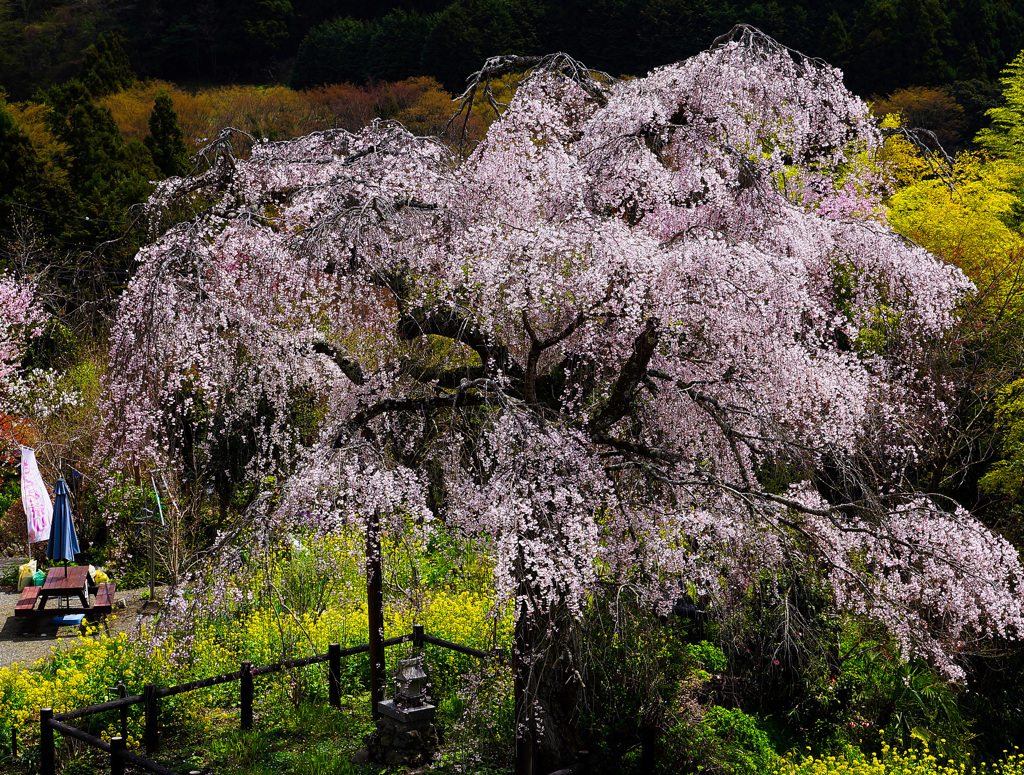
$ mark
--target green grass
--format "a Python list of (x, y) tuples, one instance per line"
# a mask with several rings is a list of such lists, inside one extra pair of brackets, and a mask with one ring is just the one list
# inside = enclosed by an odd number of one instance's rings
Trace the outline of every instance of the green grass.
[(352, 754), (362, 746), (362, 736), (373, 729), (369, 711), (368, 695), (348, 695), (342, 697), (342, 707), (338, 709), (317, 701), (279, 707), (256, 714), (253, 730), (244, 731), (239, 728), (238, 710), (211, 710), (175, 738), (165, 742), (158, 759), (167, 766), (178, 770), (202, 769), (227, 775), (293, 773), (297, 775), (359, 775), (370, 770), (353, 765), (350, 761)]

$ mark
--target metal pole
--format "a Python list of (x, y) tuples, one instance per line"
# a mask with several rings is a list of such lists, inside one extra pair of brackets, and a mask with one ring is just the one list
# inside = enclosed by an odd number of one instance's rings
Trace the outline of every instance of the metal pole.
[(531, 592), (528, 578), (525, 572), (525, 558), (521, 545), (513, 568), (517, 579), (517, 593), (518, 597), (514, 631), (514, 647), (512, 667), (513, 677), (513, 695), (515, 722), (514, 775), (534, 775), (535, 725), (531, 684), (531, 673), (533, 666), (533, 633), (526, 602)]
[(374, 511), (367, 526), (366, 566), (368, 615), (368, 632), (370, 675), (371, 710), (373, 720), (379, 717), (378, 705), (384, 698), (385, 664), (383, 628), (383, 602), (380, 541), (379, 536), (379, 512)]
[(17, 728), (12, 726), (11, 731), (11, 742), (12, 758), (16, 758), (18, 755), (18, 739)]
[(155, 527), (153, 523), (153, 516), (150, 514), (149, 523), (149, 563), (150, 581), (149, 588), (150, 596), (149, 598), (151, 602), (155, 602)]
[(422, 650), (424, 646), (424, 625), (420, 624), (413, 625), (413, 648), (416, 650)]
[(143, 694), (143, 699), (145, 715), (145, 745), (147, 753), (155, 753), (159, 745), (159, 710), (156, 684), (145, 684)]
[(125, 771), (125, 762), (118, 752), (126, 749), (126, 743), (124, 738), (120, 736), (116, 736), (111, 739), (110, 764), (110, 769), (111, 775), (124, 775)]
[(49, 724), (54, 714), (52, 708), (43, 708), (40, 712), (40, 775), (55, 775), (55, 757), (53, 728)]
[(337, 643), (330, 643), (328, 649), (328, 672), (329, 704), (334, 708), (340, 707), (340, 645)]
[(252, 728), (253, 720), (253, 688), (252, 663), (244, 660), (241, 664), (240, 697), (240, 720), (241, 728), (247, 730)]

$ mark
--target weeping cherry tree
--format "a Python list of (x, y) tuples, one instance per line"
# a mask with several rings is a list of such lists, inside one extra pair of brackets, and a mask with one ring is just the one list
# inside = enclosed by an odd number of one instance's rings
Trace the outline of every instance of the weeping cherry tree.
[[(488, 79), (519, 67), (529, 72), (482, 142), (466, 156), (389, 121), (356, 132), (324, 131), (286, 142), (255, 142), (248, 158), (235, 158), (224, 141), (212, 147), (206, 172), (161, 183), (149, 204), (155, 221), (178, 214), (138, 255), (138, 272), (120, 301), (107, 388), (108, 446), (100, 452), (117, 466), (142, 463), (184, 467), (183, 436), (198, 412), (218, 419), (218, 435), (249, 434), (246, 476), (284, 475), (283, 491), (272, 517), (279, 523), (324, 529), (376, 515), (395, 524), (440, 525), (489, 547), (497, 590), (516, 610), (517, 772), (554, 765), (573, 750), (546, 687), (556, 678), (546, 656), (593, 598), (627, 586), (652, 610), (663, 610), (689, 589), (711, 604), (802, 557), (821, 570), (839, 609), (883, 623), (907, 657), (922, 655), (955, 680), (965, 675), (957, 656), (980, 638), (1020, 633), (1022, 568), (1016, 551), (956, 505), (912, 488), (912, 474), (947, 418), (952, 391), (934, 355), (969, 284), (959, 271), (891, 232), (881, 203), (886, 181), (874, 159), (883, 139), (864, 102), (844, 89), (839, 71), (784, 48), (752, 28), (738, 27), (706, 52), (633, 80), (615, 81), (564, 56), (492, 59), (473, 77), (467, 99), (485, 92)], [(300, 398), (320, 408), (315, 439), (288, 419)], [(768, 469), (788, 471), (786, 482), (767, 484)]]

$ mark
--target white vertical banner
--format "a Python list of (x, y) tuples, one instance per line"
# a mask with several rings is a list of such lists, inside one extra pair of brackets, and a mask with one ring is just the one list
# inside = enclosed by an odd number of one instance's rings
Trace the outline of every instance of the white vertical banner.
[(48, 540), (49, 536), (53, 512), (53, 507), (48, 491), (39, 471), (34, 450), (22, 447), (21, 484), (22, 500), (27, 519), (28, 537), (29, 543)]

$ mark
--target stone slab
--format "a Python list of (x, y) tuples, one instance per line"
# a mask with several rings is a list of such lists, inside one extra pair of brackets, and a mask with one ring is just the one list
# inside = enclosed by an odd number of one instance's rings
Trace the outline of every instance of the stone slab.
[(386, 700), (378, 703), (377, 710), (383, 715), (393, 719), (407, 723), (419, 721), (432, 720), (436, 714), (436, 707), (432, 705), (428, 704), (413, 708), (404, 709), (396, 706), (393, 700)]

